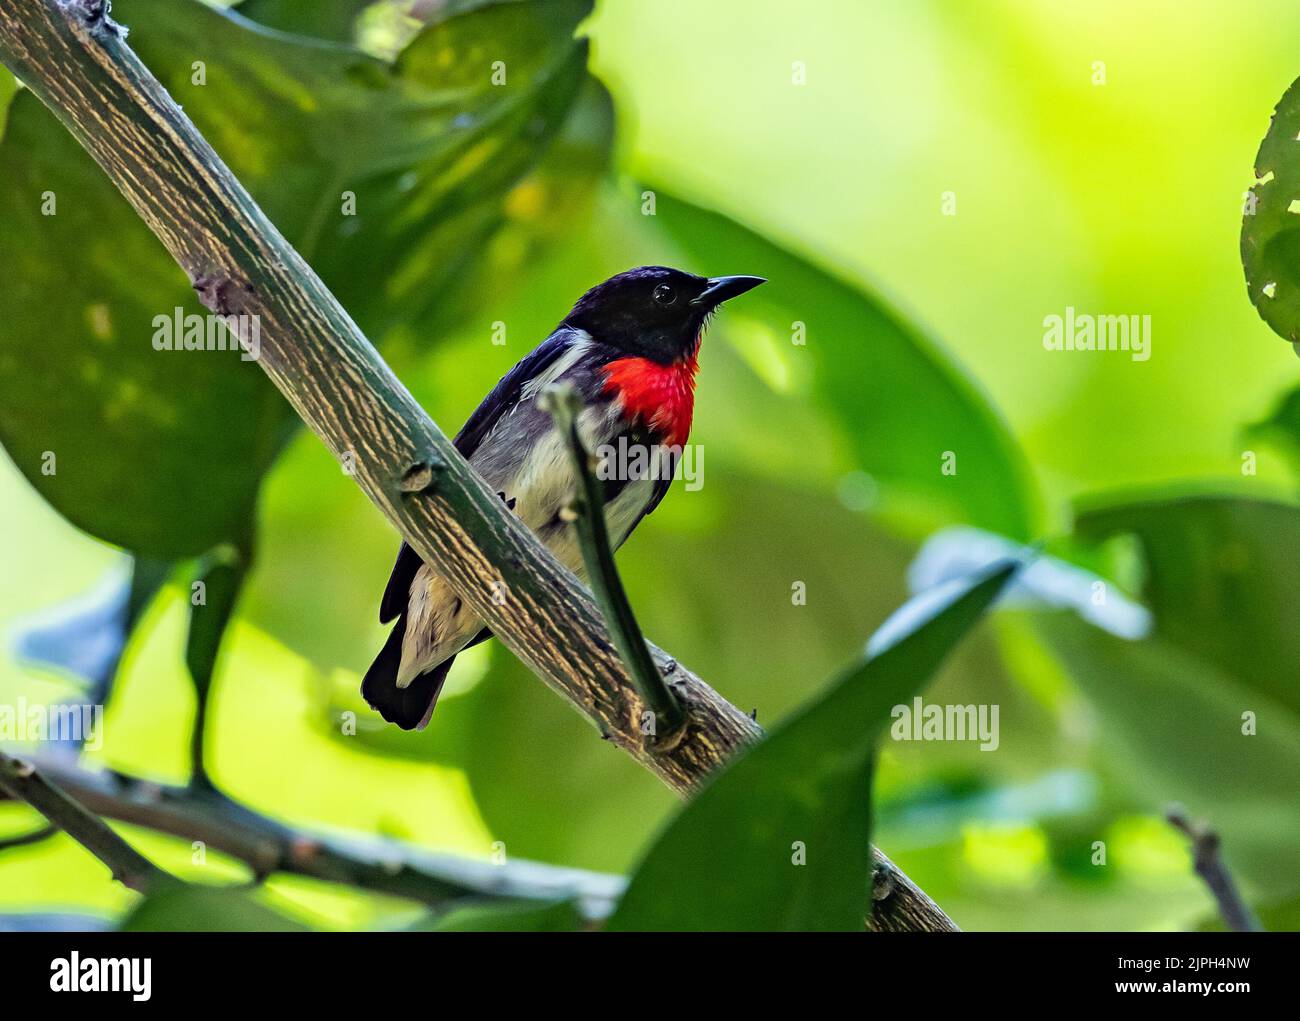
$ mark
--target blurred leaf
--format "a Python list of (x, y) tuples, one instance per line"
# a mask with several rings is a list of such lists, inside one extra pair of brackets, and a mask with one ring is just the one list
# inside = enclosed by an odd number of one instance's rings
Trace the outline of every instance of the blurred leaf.
[(540, 904), (519, 902), (506, 905), (479, 905), (454, 909), (444, 915), (431, 917), (411, 927), (412, 931), (462, 932), (571, 932), (582, 928), (582, 920), (573, 901)]
[(1269, 415), (1261, 421), (1249, 425), (1245, 431), (1246, 438), (1250, 441), (1259, 439), (1278, 447), (1290, 462), (1294, 473), (1300, 476), (1300, 388), (1295, 388), (1283, 395)]
[[(421, 33), (393, 66), (352, 49), (267, 33), (196, 2), (120, 0), (114, 14), (136, 27), (130, 42), (291, 241), (297, 245), (364, 329), (374, 335), (400, 320), (424, 337), (437, 336), (439, 304), (459, 285), (502, 217), (502, 197), (528, 172), (560, 125), (584, 77), (585, 45), (571, 36), (590, 6), (583, 0), (542, 0), (498, 4), (450, 19)], [(158, 559), (192, 556), (247, 533), (260, 478), (297, 421), (263, 374), (231, 352), (158, 352), (151, 345), (154, 317), (178, 310), (203, 314), (179, 269), (91, 161), (32, 96), (16, 97), (0, 157), (1, 305), (15, 311), (0, 321), (0, 440), (29, 481), (71, 522), (101, 538)], [(504, 60), (509, 76), (505, 86), (491, 84), (492, 61)], [(344, 192), (355, 194), (356, 216), (343, 215)], [(47, 194), (57, 199), (57, 216), (41, 215)], [(42, 473), (47, 451), (58, 457), (56, 474)]]
[[(1239, 874), (1250, 880), (1250, 889), (1283, 896), (1300, 887), (1294, 864), (1300, 852), (1300, 820), (1294, 812), (1295, 792), (1300, 790), (1300, 721), (1284, 707), (1205, 660), (1164, 639), (1124, 642), (1066, 615), (1042, 615), (1039, 631), (1089, 698), (1099, 718), (1098, 737), (1107, 754), (1107, 767), (1139, 800), (1148, 812), (1158, 813), (1173, 801), (1184, 803), (1193, 816), (1207, 820), (1219, 832)], [(1257, 733), (1243, 734), (1243, 713), (1255, 713)]]
[(1089, 507), (1080, 512), (1075, 526), (1079, 538), (1096, 542), (1130, 535), (1136, 537), (1145, 559), (1146, 582), (1142, 594), (1155, 617), (1155, 635), (1191, 654), (1300, 714), (1300, 688), (1295, 681), (1300, 655), (1300, 628), (1296, 628), (1285, 610), (1300, 604), (1300, 508), (1291, 505), (1220, 496), (1201, 496), (1178, 499), (1155, 499)]
[(14, 635), (15, 656), (34, 666), (62, 670), (86, 682), (88, 696), (92, 702), (104, 702), (113, 674), (134, 625), (171, 572), (171, 564), (134, 560), (129, 562), (125, 573), (115, 571), (106, 577), (92, 590), (18, 623)]
[[(894, 706), (911, 698), (995, 599), (1015, 568), (1009, 564), (971, 585), (911, 633), (841, 677), (822, 696), (729, 764), (686, 806), (649, 851), (609, 923), (610, 930), (861, 930), (871, 900), (870, 799), (875, 743)], [(791, 853), (797, 845), (806, 850), (806, 863), (794, 864)]]
[[(923, 516), (926, 531), (942, 523), (969, 522), (1020, 540), (1031, 538), (1036, 526), (1037, 504), (1021, 453), (1000, 417), (951, 356), (880, 298), (838, 279), (771, 241), (725, 217), (657, 191), (657, 211), (653, 221), (684, 249), (692, 269), (705, 274), (744, 273), (766, 276), (770, 282), (724, 312), (715, 328), (743, 350), (756, 343), (738, 328), (747, 319), (791, 357), (811, 360), (815, 398), (837, 417), (861, 469), (879, 484), (882, 510)], [(790, 343), (796, 322), (806, 326), (803, 347)], [(941, 471), (947, 451), (955, 454), (955, 474)]]
[(307, 927), (270, 909), (248, 895), (235, 890), (191, 885), (165, 889), (142, 900), (120, 925), (121, 931), (150, 931), (171, 932), (194, 931), (248, 932), (278, 932), (305, 931)]
[[(126, 575), (109, 575), (93, 590), (23, 621), (15, 627), (14, 650), (17, 658), (36, 667), (66, 671), (85, 682), (84, 691), (74, 700), (79, 704), (104, 705), (108, 700), (129, 638), (142, 615), (171, 573), (173, 564), (133, 558)], [(83, 734), (77, 744), (91, 735)]]
[(351, 42), (354, 37), (354, 25), (361, 12), (377, 0), (314, 0), (309, 4), (299, 0), (245, 0), (236, 10), (239, 15), (266, 27), (279, 31), (339, 42)]
[(1300, 340), (1300, 219), (1293, 208), (1300, 199), (1300, 160), (1296, 140), (1300, 135), (1300, 79), (1291, 85), (1278, 103), (1255, 160), (1256, 181), (1245, 204), (1241, 237), (1241, 253), (1250, 299), (1266, 323), (1279, 335), (1294, 343)]

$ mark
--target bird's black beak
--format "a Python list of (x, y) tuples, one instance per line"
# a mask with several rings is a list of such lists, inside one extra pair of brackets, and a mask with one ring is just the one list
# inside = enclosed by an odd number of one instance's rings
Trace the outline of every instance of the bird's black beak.
[(692, 305), (705, 305), (711, 307), (744, 293), (767, 281), (764, 277), (739, 275), (712, 278), (707, 281), (708, 285), (705, 290), (689, 303)]

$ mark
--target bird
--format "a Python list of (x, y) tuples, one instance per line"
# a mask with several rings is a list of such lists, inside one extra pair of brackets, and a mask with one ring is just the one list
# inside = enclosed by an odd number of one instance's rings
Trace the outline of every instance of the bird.
[[(583, 559), (568, 508), (578, 485), (568, 452), (548, 412), (538, 405), (538, 397), (553, 384), (569, 384), (583, 400), (577, 427), (587, 449), (607, 458), (628, 450), (639, 454), (598, 468), (609, 539), (616, 549), (664, 498), (690, 433), (699, 350), (705, 328), (721, 304), (767, 281), (747, 275), (704, 277), (664, 266), (641, 266), (617, 274), (585, 292), (549, 336), (512, 368), (481, 402), (452, 441), (458, 451), (505, 503), (570, 570), (583, 577)], [(394, 625), (362, 681), (362, 697), (386, 720), (408, 731), (426, 727), (456, 654), (493, 636), (465, 601), (403, 541), (380, 603), (380, 622)]]

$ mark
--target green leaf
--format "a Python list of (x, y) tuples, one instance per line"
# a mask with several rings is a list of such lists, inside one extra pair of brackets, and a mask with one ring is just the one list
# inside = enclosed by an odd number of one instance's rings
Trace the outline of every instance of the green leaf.
[(1284, 609), (1300, 605), (1300, 507), (1279, 503), (1209, 495), (1186, 498), (1154, 499), (1093, 506), (1078, 513), (1075, 532), (1081, 539), (1099, 542), (1132, 535), (1143, 553), (1146, 577), (1142, 595), (1155, 616), (1155, 635), (1300, 714), (1300, 687), (1294, 682), (1300, 657), (1300, 632)]
[(1270, 413), (1263, 419), (1248, 426), (1243, 432), (1248, 442), (1261, 440), (1278, 448), (1290, 463), (1294, 474), (1300, 475), (1300, 387), (1289, 391), (1280, 398)]
[(242, 892), (210, 887), (188, 885), (181, 887), (169, 887), (147, 897), (138, 904), (119, 926), (122, 931), (148, 931), (179, 932), (183, 931), (276, 932), (306, 931), (307, 927), (274, 911)]
[[(828, 691), (731, 763), (680, 812), (642, 861), (608, 926), (613, 930), (861, 930), (871, 901), (870, 792), (875, 745), (893, 707), (912, 698), (993, 601), (1016, 568), (1007, 564), (965, 588), (897, 642), (844, 674)], [(791, 853), (802, 846), (807, 862), (794, 865)]]
[(28, 91), (14, 98), (0, 159), (0, 260), (9, 268), (0, 277), (0, 304), (11, 312), (0, 320), (0, 441), (21, 472), (53, 507), (74, 524), (100, 538), (154, 559), (183, 559), (247, 530), (260, 474), (269, 464), (287, 423), (279, 396), (260, 370), (231, 351), (154, 351), (151, 341), (154, 316), (202, 310), (175, 264), (89, 157)]
[[(1113, 637), (1066, 615), (1044, 615), (1037, 629), (1089, 699), (1098, 717), (1097, 732), (1110, 771), (1152, 815), (1162, 813), (1170, 802), (1183, 802), (1191, 816), (1205, 820), (1220, 833), (1224, 848), (1239, 876), (1249, 881), (1247, 890), (1282, 897), (1300, 888), (1293, 864), (1300, 855), (1300, 821), (1294, 810), (1295, 792), (1300, 791), (1300, 720), (1285, 707), (1207, 660), (1161, 638), (1132, 642)], [(1247, 733), (1242, 714), (1254, 713), (1255, 733)]]
[(515, 902), (507, 904), (488, 904), (457, 908), (443, 915), (431, 917), (411, 927), (413, 931), (466, 932), (571, 932), (582, 928), (582, 920), (573, 901), (560, 901), (552, 903)]
[(1300, 214), (1300, 158), (1296, 140), (1300, 133), (1300, 79), (1290, 86), (1277, 105), (1268, 131), (1262, 141), (1255, 162), (1256, 181), (1245, 204), (1241, 237), (1241, 253), (1250, 299), (1266, 323), (1278, 334), (1292, 343), (1300, 341)]
[[(713, 328), (743, 352), (762, 344), (774, 345), (789, 359), (809, 359), (813, 394), (837, 418), (859, 467), (879, 484), (882, 510), (922, 516), (925, 532), (944, 523), (967, 522), (1022, 540), (1031, 538), (1036, 526), (1037, 504), (1020, 451), (1000, 417), (951, 357), (881, 298), (841, 280), (741, 224), (656, 190), (657, 204), (654, 220), (685, 252), (690, 269), (706, 274), (743, 273), (765, 276), (769, 282), (724, 311)], [(955, 474), (941, 471), (946, 451), (955, 455)], [(796, 322), (806, 327), (802, 345), (791, 344)]]
[[(586, 77), (584, 43), (571, 36), (590, 6), (586, 0), (540, 0), (498, 4), (453, 17), (420, 33), (394, 66), (353, 49), (264, 31), (194, 1), (120, 0), (113, 13), (134, 30), (130, 42), (275, 222), (372, 337), (401, 321), (424, 343), (443, 332), (442, 308), (466, 308), (458, 288), (476, 280), (473, 269), (492, 235), (509, 219), (505, 199), (528, 174), (562, 125)], [(0, 304), (12, 311), (0, 321), (0, 441), (28, 479), (65, 518), (99, 538), (158, 559), (187, 558), (248, 535), (260, 480), (298, 421), (262, 373), (233, 352), (154, 350), (155, 316), (204, 315), (180, 270), (83, 151), (29, 93), (16, 96), (0, 156), (0, 263)], [(492, 84), (492, 61), (507, 68), (506, 85)]]

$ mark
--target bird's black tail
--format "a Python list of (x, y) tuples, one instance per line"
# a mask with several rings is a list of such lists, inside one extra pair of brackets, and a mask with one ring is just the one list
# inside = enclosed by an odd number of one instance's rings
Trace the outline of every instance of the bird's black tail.
[(370, 706), (379, 712), (385, 720), (396, 724), (404, 730), (422, 730), (428, 723), (455, 656), (451, 656), (430, 670), (415, 677), (406, 688), (398, 688), (396, 684), (406, 626), (406, 616), (403, 612), (398, 618), (386, 642), (365, 675), (361, 688), (362, 695)]

